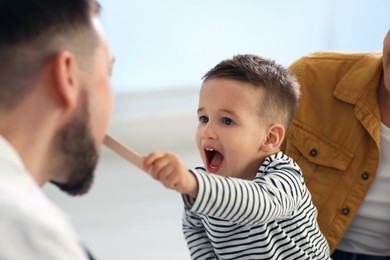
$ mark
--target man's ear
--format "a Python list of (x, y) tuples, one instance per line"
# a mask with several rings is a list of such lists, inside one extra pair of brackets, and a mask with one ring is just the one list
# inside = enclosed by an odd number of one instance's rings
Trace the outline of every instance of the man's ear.
[(60, 103), (67, 109), (76, 107), (77, 103), (78, 91), (78, 69), (76, 61), (74, 56), (71, 52), (67, 51), (59, 51), (55, 56), (52, 61), (53, 65), (53, 74), (55, 85), (55, 90), (57, 94)]
[(279, 149), (281, 145), (284, 138), (285, 132), (285, 131), (284, 127), (280, 124), (272, 124), (269, 128), (265, 139), (261, 147), (261, 150), (265, 152), (274, 152), (274, 151)]

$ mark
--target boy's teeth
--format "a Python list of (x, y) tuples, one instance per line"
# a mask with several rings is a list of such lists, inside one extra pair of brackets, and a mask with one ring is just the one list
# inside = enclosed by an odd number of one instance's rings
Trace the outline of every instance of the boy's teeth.
[(213, 151), (213, 149), (206, 149), (206, 151)]

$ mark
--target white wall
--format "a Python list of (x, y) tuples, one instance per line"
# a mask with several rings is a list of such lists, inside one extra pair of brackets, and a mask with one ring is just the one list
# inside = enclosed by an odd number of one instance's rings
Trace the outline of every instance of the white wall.
[(263, 0), (163, 0), (101, 0), (103, 10), (101, 19), (109, 40), (116, 62), (112, 79), (115, 92), (130, 92), (182, 87), (196, 87), (200, 85), (200, 79), (206, 71), (223, 59), (228, 58), (237, 53), (255, 53), (271, 57), (284, 65), (288, 65), (294, 60), (309, 52), (326, 49), (348, 50), (353, 51), (381, 50), (383, 37), (390, 26), (390, 2), (386, 0), (298, 0), (294, 1), (282, 0), (269, 1)]

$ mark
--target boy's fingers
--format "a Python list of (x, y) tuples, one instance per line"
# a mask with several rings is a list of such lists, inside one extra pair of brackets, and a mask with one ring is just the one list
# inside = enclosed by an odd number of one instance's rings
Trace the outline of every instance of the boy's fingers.
[(163, 153), (159, 152), (153, 152), (148, 155), (149, 156), (144, 157), (144, 161), (143, 166), (144, 164), (144, 169), (147, 170), (154, 164), (154, 162), (163, 156)]
[(155, 160), (152, 165), (149, 169), (149, 172), (154, 179), (160, 180), (164, 179), (166, 175), (170, 174), (173, 170), (172, 166), (171, 168), (170, 165), (170, 161), (165, 158), (167, 157), (163, 156)]
[(183, 165), (179, 157), (174, 154), (167, 152), (153, 152), (144, 158), (144, 166), (145, 170), (151, 175), (151, 177), (159, 181), (167, 188), (175, 190), (186, 195), (189, 191), (193, 197), (197, 194), (193, 195), (194, 191), (193, 186), (195, 186), (191, 184), (191, 176), (194, 178)]

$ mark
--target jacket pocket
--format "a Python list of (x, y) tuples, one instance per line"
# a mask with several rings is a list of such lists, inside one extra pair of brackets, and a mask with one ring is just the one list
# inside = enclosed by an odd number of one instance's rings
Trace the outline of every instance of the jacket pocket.
[(342, 174), (348, 167), (353, 158), (353, 153), (349, 151), (340, 145), (326, 137), (322, 134), (304, 125), (297, 121), (294, 121), (288, 132), (288, 141), (285, 147), (285, 153), (293, 158), (298, 164), (301, 167), (305, 182), (311, 192), (313, 200), (319, 210), (332, 193)]

